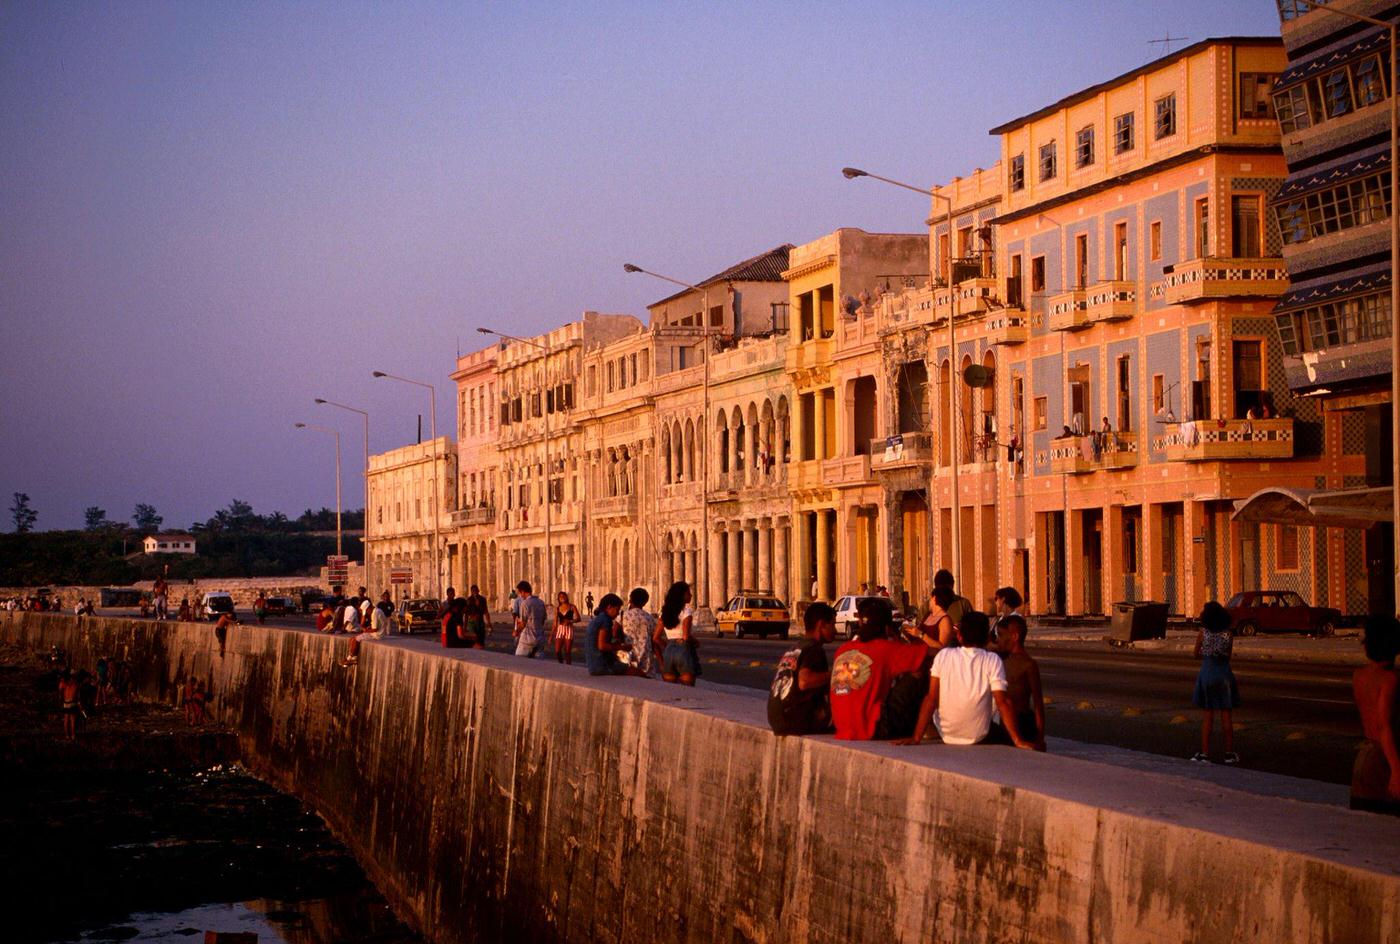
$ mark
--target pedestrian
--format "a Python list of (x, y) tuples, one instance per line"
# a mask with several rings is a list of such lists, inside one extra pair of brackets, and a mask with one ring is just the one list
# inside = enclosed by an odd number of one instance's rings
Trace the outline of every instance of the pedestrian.
[(957, 627), (958, 645), (941, 648), (933, 658), (928, 692), (923, 701), (912, 736), (895, 740), (896, 745), (915, 745), (920, 744), (931, 721), (935, 725), (944, 743), (950, 745), (1011, 744), (1024, 749), (1032, 749), (1035, 743), (1022, 737), (1015, 727), (994, 721), (993, 708), (1001, 720), (1014, 718), (1013, 706), (1007, 694), (1008, 684), (1002, 659), (986, 649), (990, 626), (988, 616), (978, 611), (968, 611)]
[(515, 655), (533, 658), (542, 652), (547, 635), (547, 609), (543, 601), (533, 594), (531, 585), (528, 581), (522, 580), (516, 585), (517, 596), (515, 605), (518, 613), (516, 620), (515, 636), (517, 642)]
[(572, 664), (572, 654), (574, 646), (574, 625), (579, 619), (578, 608), (571, 603), (567, 592), (560, 591), (557, 595), (555, 613), (555, 622), (552, 640), (556, 660), (562, 664)]
[(358, 597), (359, 623), (362, 631), (371, 631), (372, 613), (374, 607), (374, 603), (369, 596), (367, 588), (362, 586), (358, 590)]
[(622, 607), (622, 599), (615, 594), (609, 593), (603, 596), (595, 613), (585, 630), (584, 651), (587, 670), (590, 676), (637, 674), (636, 668), (622, 661), (620, 654), (628, 651), (629, 644), (617, 626), (617, 620)]
[(1368, 617), (1364, 626), (1363, 645), (1369, 663), (1353, 672), (1353, 694), (1361, 719), (1365, 739), (1357, 753), (1353, 768), (1349, 806), (1353, 809), (1400, 816), (1400, 754), (1397, 750), (1397, 727), (1400, 723), (1400, 692), (1395, 663), (1400, 650), (1400, 622), (1386, 614)]
[(193, 621), (193, 611), (188, 597), (182, 597), (177, 616), (179, 621), (186, 622)]
[(195, 722), (194, 718), (195, 696), (196, 688), (194, 676), (188, 676), (182, 690), (182, 706), (184, 710), (185, 718), (187, 724), (192, 726)]
[(591, 591), (586, 593), (584, 604), (584, 607), (587, 612), (593, 613), (595, 609), (594, 604), (594, 597)]
[(253, 607), (255, 617), (259, 625), (265, 625), (265, 621), (267, 613), (267, 601), (263, 591), (260, 590), (254, 600)]
[(664, 635), (666, 643), (662, 656), (662, 677), (664, 681), (694, 686), (696, 677), (700, 672), (695, 640), (692, 635), (693, 610), (691, 606), (691, 592), (688, 584), (682, 580), (672, 584), (666, 593), (661, 612), (659, 633)]
[(472, 646), (474, 639), (467, 631), (466, 622), (467, 604), (465, 598), (454, 598), (441, 619), (442, 635), (442, 644), (444, 648), (467, 648)]
[(991, 636), (993, 643), (997, 644), (992, 648), (1000, 648), (999, 630), (1002, 622), (1012, 616), (1021, 616), (1020, 609), (1023, 604), (1023, 599), (1020, 593), (1014, 586), (1004, 586), (995, 591), (993, 601), (993, 617)]
[(809, 599), (814, 601), (818, 599), (819, 587), (818, 580), (814, 574), (811, 579)]
[(359, 603), (359, 597), (351, 597), (345, 603), (340, 612), (341, 619), (337, 628), (342, 632), (353, 635), (359, 633), (361, 624)]
[[(452, 602), (456, 597), (456, 592), (454, 587), (450, 586), (446, 588), (445, 594), (445, 598), (442, 602), (442, 609), (444, 612), (451, 607)], [(361, 591), (363, 594), (363, 587)]]
[(215, 625), (215, 636), (219, 646), (219, 651), (221, 656), (225, 654), (228, 631), (231, 626), (239, 624), (235, 616), (229, 612), (222, 612)]
[[(366, 612), (369, 616), (362, 624), (362, 631), (350, 639), (348, 657), (340, 663), (345, 666), (357, 663), (361, 645), (366, 641), (375, 641), (383, 638), (387, 630), (388, 620), (379, 606), (370, 606)], [(388, 603), (388, 592), (384, 596), (384, 602)], [(369, 603), (367, 596), (364, 603)]]
[(1216, 711), (1220, 714), (1224, 749), (1223, 762), (1232, 765), (1240, 763), (1233, 744), (1232, 712), (1240, 703), (1236, 679), (1230, 667), (1232, 648), (1231, 619), (1227, 610), (1216, 601), (1204, 604), (1199, 619), (1200, 628), (1194, 645), (1194, 654), (1202, 660), (1192, 698), (1193, 705), (1203, 711), (1200, 733), (1200, 750), (1191, 757), (1192, 762), (1209, 763), (1211, 735)]
[(954, 626), (960, 625), (964, 614), (974, 609), (969, 601), (956, 593), (954, 576), (948, 569), (942, 568), (935, 572), (933, 582), (935, 593), (941, 589), (945, 592), (940, 597), (952, 600), (949, 604), (943, 607), (948, 614)]
[(385, 636), (391, 635), (393, 623), (393, 606), (390, 594), (386, 589), (381, 595), (380, 600), (371, 612), (371, 629)]
[(837, 651), (831, 670), (831, 709), (837, 738), (852, 740), (888, 739), (905, 736), (913, 730), (919, 707), (927, 687), (927, 669), (932, 653), (926, 644), (891, 638), (893, 619), (891, 602), (883, 598), (869, 597), (857, 603), (856, 638), (843, 644)]
[(168, 618), (167, 600), (168, 596), (168, 584), (162, 575), (156, 578), (153, 587), (153, 600), (156, 620), (164, 620)]
[(650, 678), (656, 675), (659, 661), (655, 648), (654, 638), (656, 634), (657, 620), (644, 609), (649, 600), (649, 593), (645, 588), (637, 587), (630, 591), (627, 608), (622, 614), (620, 620), (622, 631), (629, 644), (628, 653), (638, 675)]
[(770, 727), (776, 735), (800, 735), (829, 733), (833, 730), (829, 691), (831, 675), (824, 645), (833, 642), (835, 635), (835, 611), (828, 603), (814, 602), (805, 609), (803, 617), (805, 636), (801, 646), (788, 650), (782, 657), (770, 689), (767, 710)]
[(1024, 644), (1027, 632), (1026, 620), (1018, 613), (1012, 613), (1000, 619), (1000, 647), (998, 651), (1002, 658), (1007, 680), (1007, 696), (1011, 703), (1014, 726), (1023, 739), (1034, 744), (1039, 751), (1045, 751), (1045, 716), (1043, 692), (1038, 664), (1028, 653)]
[(464, 614), (468, 632), (474, 639), (473, 648), (485, 648), (485, 643), (489, 628), (490, 617), (488, 603), (476, 584), (472, 584), (469, 589), (469, 593), (465, 600), (465, 607)]
[(64, 669), (59, 679), (58, 691), (60, 696), (65, 738), (70, 741), (76, 741), (77, 728), (82, 713), (81, 696), (81, 682), (70, 669)]
[(948, 588), (935, 585), (917, 627), (917, 634), (931, 647), (936, 649), (955, 644), (956, 640), (954, 621), (947, 610), (954, 604), (955, 596)]

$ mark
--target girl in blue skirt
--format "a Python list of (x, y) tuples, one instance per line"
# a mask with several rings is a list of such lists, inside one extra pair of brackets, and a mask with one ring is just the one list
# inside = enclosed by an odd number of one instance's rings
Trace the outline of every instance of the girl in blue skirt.
[(1231, 618), (1224, 607), (1213, 601), (1205, 604), (1199, 618), (1200, 629), (1195, 644), (1195, 655), (1202, 659), (1192, 698), (1193, 705), (1203, 710), (1200, 750), (1190, 759), (1198, 763), (1209, 763), (1210, 739), (1215, 713), (1220, 712), (1224, 745), (1223, 763), (1233, 765), (1240, 761), (1233, 747), (1232, 711), (1240, 705), (1236, 679), (1230, 667), (1232, 648)]

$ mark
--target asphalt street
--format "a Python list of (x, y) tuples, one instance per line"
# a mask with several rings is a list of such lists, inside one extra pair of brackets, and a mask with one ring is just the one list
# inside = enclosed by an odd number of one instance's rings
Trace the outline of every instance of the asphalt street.
[[(1115, 649), (1101, 643), (1061, 643), (1030, 647), (1040, 665), (1047, 703), (1047, 732), (1054, 736), (1177, 757), (1188, 757), (1198, 748), (1200, 712), (1190, 702), (1199, 661), (1179, 654)], [(1349, 783), (1353, 753), (1360, 739), (1359, 721), (1351, 699), (1349, 667), (1324, 664), (1236, 659), (1233, 665), (1239, 684), (1242, 706), (1234, 715), (1236, 747), (1242, 767), (1336, 783)], [(703, 637), (699, 640), (704, 680), (766, 690), (781, 653), (796, 641)], [(488, 647), (502, 652), (513, 650), (508, 624), (497, 620)], [(310, 618), (300, 616), (269, 620), (269, 624), (307, 627)], [(575, 663), (582, 672), (582, 652), (575, 651)], [(1213, 754), (1221, 752), (1217, 731)], [(833, 655), (840, 642), (827, 648)]]

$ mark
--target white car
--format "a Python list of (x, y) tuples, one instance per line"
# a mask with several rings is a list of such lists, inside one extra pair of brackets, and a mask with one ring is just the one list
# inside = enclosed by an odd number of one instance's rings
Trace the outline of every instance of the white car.
[(869, 595), (850, 595), (839, 598), (834, 607), (836, 614), (836, 637), (847, 639), (854, 638), (855, 623), (857, 619), (856, 609), (859, 601), (866, 599), (879, 599), (888, 601), (887, 597)]
[(201, 614), (204, 618), (212, 621), (217, 620), (222, 613), (235, 614), (234, 602), (230, 593), (222, 591), (212, 591), (204, 594), (201, 601)]

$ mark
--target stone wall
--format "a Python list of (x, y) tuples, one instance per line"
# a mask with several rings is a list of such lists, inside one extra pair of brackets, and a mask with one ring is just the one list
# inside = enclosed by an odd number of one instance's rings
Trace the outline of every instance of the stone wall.
[(1061, 942), (1391, 941), (1400, 938), (1400, 821), (1236, 792), (1199, 781), (999, 748), (912, 748), (773, 737), (762, 723), (763, 699), (709, 689), (685, 690), (641, 679), (590, 679), (575, 670), (486, 652), (441, 649), (399, 638), (366, 646), (358, 667), (337, 666), (344, 640), (294, 631), (235, 626), (221, 655), (208, 625), (0, 613), (0, 636), (38, 649), (60, 644), (86, 665), (105, 653), (127, 657), (145, 697), (172, 701), (187, 674), (204, 677), (213, 690), (213, 714), (238, 729), (245, 764), (320, 810), (402, 915), (436, 941)]
[[(170, 607), (173, 613), (181, 598), (188, 596), (192, 603), (197, 605), (204, 593), (214, 591), (229, 591), (239, 609), (249, 609), (260, 591), (272, 595), (285, 595), (297, 597), (302, 590), (317, 590), (329, 592), (329, 585), (325, 579), (325, 568), (321, 568), (320, 578), (307, 576), (243, 578), (204, 578), (170, 581)], [(62, 598), (66, 610), (71, 611), (77, 600), (82, 598), (100, 601), (100, 591), (104, 585), (64, 585), (49, 587)], [(353, 592), (364, 580), (363, 564), (352, 563), (348, 570), (347, 592)], [(0, 588), (0, 599), (15, 596), (29, 596), (38, 588), (30, 587)], [(145, 580), (126, 585), (148, 591), (152, 588), (153, 580)]]

